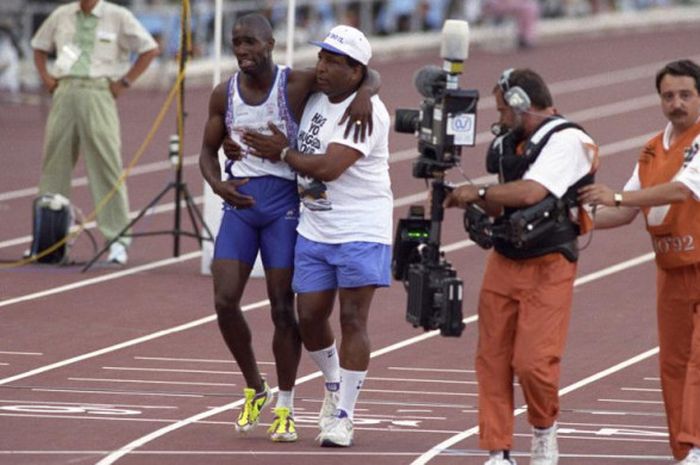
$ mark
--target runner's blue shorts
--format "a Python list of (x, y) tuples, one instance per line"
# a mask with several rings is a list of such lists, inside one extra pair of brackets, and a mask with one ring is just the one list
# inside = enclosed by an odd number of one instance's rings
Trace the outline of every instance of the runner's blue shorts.
[(292, 287), (295, 293), (308, 293), (340, 288), (352, 288), (368, 286), (389, 287), (391, 280), (390, 268), (391, 256), (391, 247), (386, 244), (370, 242), (353, 242), (334, 244), (321, 243), (309, 240), (300, 235), (297, 239)]
[(252, 196), (255, 200), (255, 206), (245, 209), (234, 209), (231, 205), (225, 204), (221, 225), (215, 242), (214, 259), (227, 259), (238, 260), (253, 265), (259, 251), (265, 269), (274, 268), (293, 268), (294, 250), (297, 237), (297, 228), (299, 216), (299, 200), (296, 182), (274, 176), (250, 177), (249, 182), (239, 187), (241, 193)]

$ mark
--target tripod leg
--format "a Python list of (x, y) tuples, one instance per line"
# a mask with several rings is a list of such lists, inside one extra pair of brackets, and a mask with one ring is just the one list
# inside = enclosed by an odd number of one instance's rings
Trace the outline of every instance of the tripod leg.
[(137, 216), (130, 222), (113, 238), (98, 252), (91, 259), (84, 267), (81, 271), (84, 272), (88, 270), (98, 259), (103, 253), (109, 249), (111, 245), (121, 237), (125, 236), (126, 231), (132, 228), (147, 212), (150, 209), (157, 204), (166, 193), (171, 189), (175, 187), (174, 183), (170, 183), (145, 207), (141, 210)]
[[(202, 240), (205, 239), (214, 242), (214, 236), (204, 220), (203, 216), (194, 201), (185, 183), (183, 186), (183, 194), (186, 201), (188, 212), (199, 242), (200, 248), (202, 245)], [(204, 236), (200, 233), (195, 216), (199, 221), (204, 231), (206, 231), (207, 236)]]

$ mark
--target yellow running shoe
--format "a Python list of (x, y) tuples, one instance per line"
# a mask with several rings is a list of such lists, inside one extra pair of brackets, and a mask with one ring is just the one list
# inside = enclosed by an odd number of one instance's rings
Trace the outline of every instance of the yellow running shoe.
[(268, 432), (272, 441), (277, 442), (295, 442), (298, 438), (295, 426), (295, 422), (288, 407), (278, 407), (274, 409), (275, 419), (270, 427), (269, 426)]
[(263, 392), (257, 394), (254, 389), (248, 388), (244, 389), (245, 402), (243, 408), (238, 417), (236, 424), (236, 430), (242, 433), (246, 433), (250, 431), (256, 426), (259, 421), (262, 409), (273, 399), (268, 385), (265, 381)]

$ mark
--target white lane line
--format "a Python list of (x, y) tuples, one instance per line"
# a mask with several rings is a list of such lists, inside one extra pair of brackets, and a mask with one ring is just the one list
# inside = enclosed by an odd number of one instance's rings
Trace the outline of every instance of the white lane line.
[(371, 388), (367, 388), (363, 386), (362, 392), (367, 392), (410, 395), (418, 396), (422, 395), (429, 396), (442, 396), (473, 397), (477, 395), (476, 393), (460, 392), (448, 392), (430, 391), (424, 390), (420, 391), (406, 390), (375, 389)]
[(596, 400), (599, 402), (621, 403), (625, 403), (648, 404), (656, 404), (661, 405), (664, 403), (660, 400), (656, 401), (657, 400), (647, 400), (625, 399), (617, 399), (605, 398), (601, 398)]
[(206, 396), (199, 394), (178, 394), (158, 392), (119, 391), (117, 390), (96, 390), (74, 389), (52, 388), (32, 388), (31, 390), (35, 392), (67, 393), (107, 395), (132, 396), (146, 396), (169, 397), (202, 398)]
[[(91, 352), (50, 364), (22, 373), (2, 379), (0, 379), (0, 386), (17, 380), (25, 378), (71, 364), (136, 345), (178, 332), (187, 330), (216, 320), (216, 315), (211, 315), (187, 323), (152, 333), (148, 335), (129, 340)], [(269, 300), (265, 300), (244, 306), (242, 310), (246, 311), (265, 306), (269, 304)]]
[(619, 388), (623, 391), (630, 391), (645, 392), (649, 392), (660, 393), (663, 391), (659, 388), (645, 388), (625, 387), (621, 387), (623, 388)]
[[(637, 363), (658, 354), (658, 347), (656, 347), (601, 371), (559, 390), (559, 395), (561, 396), (586, 386)], [(449, 454), (448, 448), (461, 441), (478, 433), (479, 427), (475, 426), (441, 442), (423, 454), (411, 463), (411, 465), (424, 465), (433, 458), (442, 454)], [(527, 411), (523, 406), (514, 411), (514, 416), (517, 416)]]
[(157, 372), (191, 373), (208, 374), (238, 375), (243, 374), (239, 371), (224, 371), (202, 370), (181, 369), (177, 368), (170, 369), (162, 368), (153, 368), (131, 367), (120, 367), (104, 366), (100, 368), (104, 370), (119, 371), (134, 371)]
[(43, 356), (44, 354), (40, 352), (26, 352), (6, 351), (0, 351), (0, 355), (12, 355), (33, 356)]
[(626, 429), (630, 429), (643, 431), (643, 430), (647, 429), (651, 430), (656, 429), (662, 432), (668, 432), (668, 426), (665, 425), (661, 426), (651, 426), (647, 424), (639, 425), (634, 425), (615, 423), (586, 423), (567, 421), (557, 421), (557, 425), (565, 427), (574, 426), (584, 426), (588, 428), (599, 428)]
[(475, 373), (475, 370), (463, 369), (451, 369), (431, 368), (409, 367), (397, 367), (392, 366), (388, 367), (389, 370), (406, 371), (431, 372), (459, 373)]
[(157, 357), (141, 356), (135, 356), (134, 359), (139, 360), (167, 361), (178, 362), (185, 362), (208, 363), (223, 363), (230, 364), (233, 362), (230, 360), (216, 359), (208, 359), (186, 358)]
[[(186, 362), (207, 363), (211, 363), (230, 364), (233, 362), (230, 360), (216, 359), (208, 359), (186, 358), (158, 357), (139, 356), (135, 356), (134, 359), (139, 360), (163, 361), (172, 362)], [(275, 365), (275, 362), (263, 361), (258, 361), (257, 364), (260, 365)], [(234, 373), (240, 373), (239, 371)]]
[(558, 426), (582, 426), (601, 429), (600, 428), (634, 429), (639, 430), (651, 429), (650, 430), (655, 429), (666, 432), (668, 428), (666, 425), (660, 426), (653, 426), (646, 424), (634, 424), (602, 423), (571, 422), (563, 422), (557, 421)]
[(0, 403), (17, 404), (25, 405), (26, 404), (53, 405), (59, 405), (78, 406), (90, 408), (106, 408), (123, 407), (147, 409), (180, 409), (176, 406), (169, 406), (133, 404), (109, 403), (70, 402), (51, 401), (9, 400), (0, 400)]
[(650, 261), (654, 259), (654, 253), (651, 252), (646, 254), (624, 261), (593, 273), (591, 273), (575, 280), (575, 286), (583, 285), (587, 283), (619, 272), (624, 270)]
[(192, 253), (185, 254), (178, 257), (174, 257), (149, 263), (132, 268), (96, 277), (86, 279), (73, 283), (9, 299), (0, 300), (0, 308), (18, 303), (29, 301), (69, 291), (115, 279), (162, 267), (168, 266), (196, 258), (202, 255), (200, 250)]
[(382, 381), (396, 382), (417, 383), (428, 383), (451, 384), (468, 384), (466, 385), (476, 384), (476, 381), (468, 381), (452, 380), (438, 379), (404, 378), (382, 377), (366, 377), (365, 380)]
[(68, 380), (73, 381), (101, 382), (118, 383), (150, 384), (169, 385), (184, 385), (207, 386), (226, 386), (233, 387), (237, 385), (234, 383), (219, 383), (197, 382), (173, 381), (148, 380), (132, 379), (121, 379), (99, 378), (69, 377)]
[[(130, 172), (130, 176), (145, 174), (169, 170), (173, 168), (169, 161), (161, 161), (159, 162), (153, 162), (142, 165), (138, 165), (132, 168)], [(4, 192), (0, 193), (0, 202), (26, 197), (34, 197), (38, 195), (38, 188), (34, 187), (30, 188), (25, 188), (17, 190)], [(183, 158), (183, 166), (196, 165), (198, 162), (199, 155), (191, 155)], [(85, 186), (89, 183), (87, 177), (79, 177), (71, 180), (71, 186), (75, 187)]]
[(665, 413), (661, 412), (647, 412), (629, 411), (611, 410), (589, 409), (584, 409), (561, 409), (564, 411), (571, 413), (583, 413), (592, 415), (607, 416), (631, 416), (629, 417), (638, 416), (647, 416), (665, 418)]
[(99, 415), (76, 415), (54, 414), (24, 413), (10, 413), (0, 412), (0, 417), (38, 418), (58, 420), (76, 420), (83, 421), (87, 420), (110, 421), (135, 422), (146, 423), (171, 423), (175, 420), (167, 419), (145, 418), (139, 418), (131, 416), (127, 417), (122, 417)]

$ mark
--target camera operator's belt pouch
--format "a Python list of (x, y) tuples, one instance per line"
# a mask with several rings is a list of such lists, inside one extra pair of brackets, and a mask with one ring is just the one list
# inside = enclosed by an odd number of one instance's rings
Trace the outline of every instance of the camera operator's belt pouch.
[[(35, 256), (62, 240), (67, 236), (72, 221), (71, 216), (70, 202), (67, 198), (59, 194), (46, 194), (36, 198), (33, 203), (33, 216), (32, 229), (33, 237), (29, 256)], [(64, 260), (68, 246), (64, 243), (53, 251), (36, 259), (41, 263), (58, 263)]]

